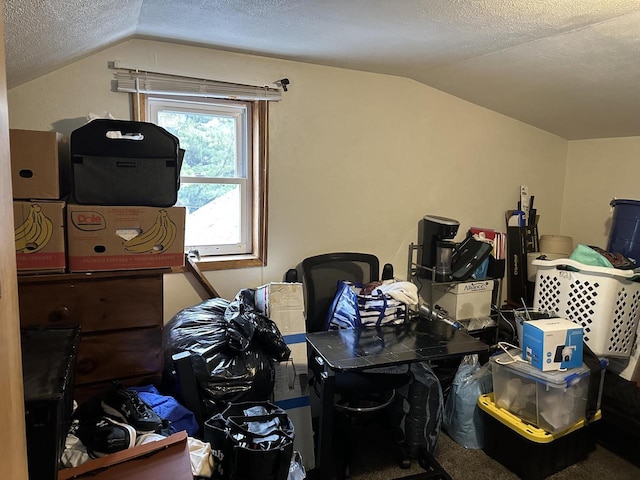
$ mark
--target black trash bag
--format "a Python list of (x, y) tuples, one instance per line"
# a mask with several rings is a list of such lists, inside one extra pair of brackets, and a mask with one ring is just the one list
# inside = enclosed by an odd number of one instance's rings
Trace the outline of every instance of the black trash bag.
[(277, 326), (273, 321), (261, 314), (255, 305), (255, 289), (242, 289), (236, 296), (234, 300), (229, 306), (226, 311), (225, 318), (233, 324), (239, 333), (244, 337), (249, 336), (261, 345), (263, 351), (269, 355), (276, 361), (287, 361), (290, 355), (290, 349), (286, 344)]
[[(264, 400), (270, 398), (274, 387), (275, 373), (273, 362), (271, 358), (258, 348), (249, 348), (243, 352), (237, 352), (223, 349), (208, 358), (203, 357), (193, 358), (194, 370), (204, 370), (207, 375), (200, 378), (196, 375), (200, 387), (204, 393), (203, 399), (207, 412), (213, 412), (217, 411), (229, 402)], [(199, 369), (201, 362), (206, 363)]]
[(194, 356), (206, 356), (213, 351), (223, 348), (227, 343), (227, 323), (223, 316), (230, 302), (221, 298), (207, 300), (197, 305), (181, 310), (168, 322), (164, 329), (163, 338), (165, 357), (170, 361), (166, 364), (171, 364), (171, 356), (176, 353), (187, 351), (191, 352)]
[(227, 331), (229, 346), (239, 351), (243, 351), (248, 348), (253, 338), (255, 330), (255, 322), (250, 315), (254, 308), (253, 296), (247, 288), (238, 292), (234, 300), (228, 306), (225, 312), (224, 317), (229, 324), (228, 333)]
[[(273, 361), (288, 358), (290, 352), (275, 324), (271, 328), (265, 318), (258, 318), (253, 301), (254, 291), (247, 289), (239, 292), (233, 302), (219, 298), (207, 300), (197, 305), (178, 312), (165, 327), (164, 339), (165, 365), (172, 366), (172, 355), (187, 351), (191, 353), (191, 361), (198, 386), (207, 413), (217, 411), (229, 402), (269, 399), (273, 390), (275, 373)], [(264, 332), (269, 330), (269, 336)]]

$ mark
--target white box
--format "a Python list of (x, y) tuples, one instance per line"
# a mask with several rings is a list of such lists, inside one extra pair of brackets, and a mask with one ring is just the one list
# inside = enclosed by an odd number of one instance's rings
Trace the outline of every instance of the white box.
[(315, 466), (313, 431), (312, 427), (310, 401), (308, 389), (308, 360), (303, 289), (301, 283), (272, 282), (257, 288), (255, 296), (255, 304), (259, 311), (273, 321), (277, 326), (291, 352), (289, 361), (275, 363), (275, 379), (273, 395), (274, 403), (285, 410), (294, 424), (295, 432), (294, 449), (301, 454), (303, 464), (306, 470), (312, 470)]
[(315, 468), (315, 459), (313, 439), (313, 431), (311, 415), (311, 410), (309, 405), (303, 405), (299, 407), (290, 407), (286, 408), (279, 402), (274, 402), (278, 405), (285, 409), (294, 426), (295, 437), (294, 438), (294, 450), (299, 452), (302, 457), (302, 462), (307, 472)]
[(548, 371), (581, 367), (583, 358), (583, 328), (572, 321), (562, 318), (548, 318), (523, 322), (523, 336), (522, 357), (533, 366), (543, 371)]
[(255, 296), (255, 304), (260, 312), (275, 322), (283, 336), (294, 334), (306, 333), (304, 302), (303, 292), (301, 283), (285, 283), (273, 282), (257, 288)]
[(275, 374), (274, 401), (286, 400), (304, 396), (308, 396), (308, 387), (307, 383), (308, 375), (307, 352), (306, 340), (301, 342), (295, 343), (287, 343), (291, 353), (288, 361), (278, 362), (275, 365)]
[(494, 280), (480, 280), (471, 282), (462, 282), (451, 285), (439, 285), (433, 282), (432, 292), (434, 305), (439, 306), (446, 311), (451, 318), (457, 320), (489, 316), (491, 313), (491, 306)]
[(295, 428), (294, 449), (300, 452), (305, 469), (310, 470), (315, 467), (315, 463), (310, 401), (308, 387), (307, 350), (305, 338), (300, 342), (295, 342), (296, 336), (290, 335), (285, 337), (291, 352), (289, 361), (275, 363), (275, 380), (273, 396), (274, 403), (286, 411), (293, 423)]

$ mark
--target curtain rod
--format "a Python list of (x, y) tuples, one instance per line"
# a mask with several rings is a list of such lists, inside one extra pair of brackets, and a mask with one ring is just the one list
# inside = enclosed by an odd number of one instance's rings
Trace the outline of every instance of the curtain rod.
[[(199, 96), (210, 96), (222, 98), (228, 97), (243, 99), (259, 99), (276, 101), (281, 99), (281, 90), (273, 87), (235, 83), (152, 71), (124, 64), (118, 61), (111, 61), (108, 68), (126, 71), (121, 73), (116, 73), (117, 91), (136, 93), (176, 94)], [(288, 78), (274, 82), (286, 91), (284, 87), (289, 84)]]

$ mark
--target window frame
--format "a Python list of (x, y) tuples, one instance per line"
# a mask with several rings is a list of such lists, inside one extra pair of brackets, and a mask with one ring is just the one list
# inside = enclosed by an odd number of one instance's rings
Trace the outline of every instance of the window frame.
[[(250, 125), (251, 133), (249, 140), (251, 152), (251, 171), (247, 172), (247, 176), (251, 176), (250, 210), (251, 238), (246, 240), (251, 241), (251, 253), (243, 254), (226, 254), (202, 256), (193, 260), (197, 262), (200, 270), (205, 271), (232, 269), (267, 266), (268, 184), (268, 101), (255, 100), (248, 102), (252, 106), (248, 121)], [(137, 121), (147, 121), (147, 105), (149, 96), (163, 98), (180, 98), (180, 95), (161, 95), (141, 93), (131, 93), (133, 117)], [(195, 102), (203, 98), (184, 96), (184, 101), (188, 102), (191, 97)], [(247, 103), (247, 101), (239, 101), (239, 103)], [(233, 98), (226, 100), (233, 102)]]

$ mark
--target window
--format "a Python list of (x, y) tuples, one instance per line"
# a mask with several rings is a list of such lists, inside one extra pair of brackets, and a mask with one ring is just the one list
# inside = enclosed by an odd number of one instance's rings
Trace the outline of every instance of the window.
[(180, 139), (180, 147), (184, 151), (177, 205), (186, 206), (185, 242), (186, 250), (197, 254), (203, 269), (266, 265), (266, 134), (267, 102), (147, 94), (141, 95), (134, 94), (134, 100), (140, 100), (141, 120), (149, 121), (163, 127)]

